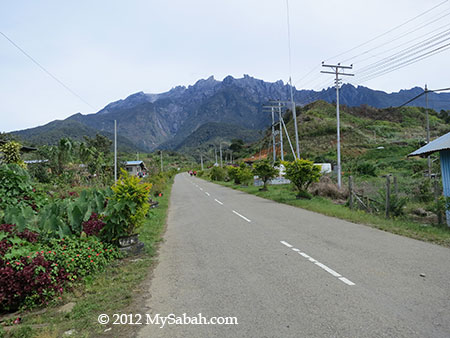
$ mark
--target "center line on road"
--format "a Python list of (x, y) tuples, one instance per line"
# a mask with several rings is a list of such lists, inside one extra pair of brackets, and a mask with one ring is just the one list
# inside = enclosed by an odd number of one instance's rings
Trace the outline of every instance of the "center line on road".
[(220, 201), (216, 199), (214, 199), (215, 201), (221, 205), (222, 205), (224, 204)]
[(340, 274), (334, 270), (316, 260), (310, 256), (298, 249), (293, 247), (292, 245), (284, 241), (280, 241), (280, 243), (281, 243), (294, 251), (298, 253), (303, 257), (307, 259), (314, 264), (327, 272), (333, 276), (338, 278), (341, 281), (350, 286), (354, 286), (356, 284), (344, 277)]
[(294, 247), (290, 244), (284, 241), (281, 241), (279, 242), (286, 246), (290, 248)]
[(204, 193), (208, 196), (209, 196), (211, 195), (207, 192)]
[(251, 222), (251, 220), (240, 214), (234, 210), (232, 210), (232, 212), (242, 218), (248, 222)]
[(203, 191), (203, 188), (200, 187), (199, 189), (202, 191)]

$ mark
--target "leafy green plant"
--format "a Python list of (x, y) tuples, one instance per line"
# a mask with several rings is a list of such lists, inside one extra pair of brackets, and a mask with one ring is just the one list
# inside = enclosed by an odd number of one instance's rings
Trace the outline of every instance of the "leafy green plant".
[(144, 183), (137, 177), (130, 175), (123, 169), (121, 176), (117, 183), (112, 187), (113, 195), (109, 198), (107, 207), (105, 213), (105, 220), (106, 224), (101, 233), (102, 237), (109, 241), (116, 241), (119, 237), (131, 235), (144, 221), (149, 208), (148, 199), (152, 185), (148, 183)]
[(239, 168), (239, 167), (228, 166), (227, 169), (229, 178), (234, 181), (235, 184), (239, 184), (241, 183), (238, 176)]
[(16, 164), (23, 168), (27, 167), (21, 158), (20, 154), (21, 144), (15, 141), (10, 141), (3, 144), (0, 144), (0, 150), (3, 154), (2, 161), (7, 164)]
[[(396, 217), (403, 216), (404, 214), (404, 208), (408, 201), (408, 198), (399, 196), (400, 195), (395, 194), (391, 194), (389, 200), (389, 215), (392, 217)], [(386, 194), (385, 190), (381, 190), (379, 193), (379, 201), (380, 207), (381, 205), (380, 211), (385, 212), (386, 207)]]
[(263, 190), (267, 190), (267, 182), (276, 176), (278, 173), (277, 169), (274, 168), (269, 162), (270, 161), (264, 160), (266, 161), (261, 161), (254, 164), (254, 173), (259, 176), (259, 178), (263, 181), (264, 185), (262, 189)]
[(226, 170), (220, 167), (213, 167), (210, 172), (210, 178), (214, 181), (224, 181), (227, 176)]
[(245, 164), (246, 163), (241, 163), (238, 169), (237, 174), (237, 178), (241, 185), (248, 185), (251, 180), (252, 180), (254, 175), (253, 174), (252, 169)]
[(305, 196), (304, 192), (306, 192), (310, 184), (314, 182), (318, 182), (320, 177), (320, 167), (315, 165), (312, 161), (305, 160), (301, 159), (298, 159), (292, 162), (285, 162), (284, 164), (286, 168), (286, 173), (285, 177), (291, 181), (295, 186), (299, 192), (297, 196), (299, 199)]

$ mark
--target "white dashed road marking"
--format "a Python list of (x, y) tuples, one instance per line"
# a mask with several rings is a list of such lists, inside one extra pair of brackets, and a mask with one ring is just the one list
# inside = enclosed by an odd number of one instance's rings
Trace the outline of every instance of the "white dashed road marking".
[(295, 248), (290, 244), (284, 241), (280, 241), (280, 243), (298, 253), (303, 257), (307, 259), (333, 276), (338, 278), (341, 281), (350, 286), (354, 286), (356, 284), (344, 277), (340, 274), (334, 270), (316, 260), (300, 250), (296, 248)]
[(211, 195), (207, 192), (204, 193), (208, 196), (209, 196)]
[(224, 204), (220, 201), (216, 199), (214, 199), (215, 201), (221, 205), (222, 205)]
[(280, 241), (282, 244), (290, 248), (294, 247), (288, 243), (284, 241)]
[(251, 220), (240, 214), (234, 210), (232, 210), (232, 212), (242, 218), (248, 222), (251, 222)]

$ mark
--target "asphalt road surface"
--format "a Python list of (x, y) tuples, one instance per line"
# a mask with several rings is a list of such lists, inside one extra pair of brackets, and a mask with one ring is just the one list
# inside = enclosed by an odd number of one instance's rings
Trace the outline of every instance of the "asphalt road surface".
[(163, 316), (174, 314), (171, 320), (179, 323), (184, 313), (189, 317), (204, 317), (203, 322), (214, 317), (235, 317), (238, 325), (164, 325), (143, 325), (138, 337), (395, 337), (450, 337), (450, 249), (403, 237), (263, 199), (204, 181), (186, 174), (176, 175), (171, 198), (165, 241), (160, 248), (159, 263), (155, 270), (145, 313)]

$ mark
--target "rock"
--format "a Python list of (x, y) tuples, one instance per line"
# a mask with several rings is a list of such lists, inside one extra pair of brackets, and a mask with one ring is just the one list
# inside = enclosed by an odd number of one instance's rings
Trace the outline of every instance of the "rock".
[(73, 309), (76, 304), (77, 303), (71, 302), (68, 303), (60, 307), (58, 310), (59, 313), (70, 313)]
[(130, 246), (124, 247), (119, 248), (119, 250), (127, 256), (130, 256), (137, 255), (143, 252), (143, 251), (145, 247), (144, 243), (140, 241), (139, 241), (135, 244)]
[(424, 217), (428, 215), (428, 213), (425, 209), (421, 208), (416, 208), (418, 209), (414, 209), (412, 212), (416, 215)]
[(425, 277), (427, 276), (423, 273), (420, 273), (420, 277)]
[(72, 330), (65, 331), (63, 334), (63, 336), (70, 336), (76, 333), (76, 330), (74, 329), (70, 329)]

